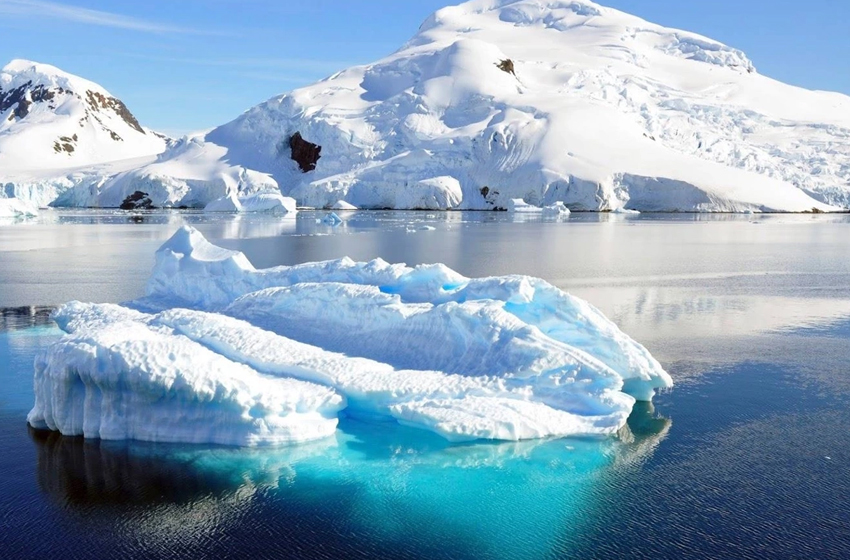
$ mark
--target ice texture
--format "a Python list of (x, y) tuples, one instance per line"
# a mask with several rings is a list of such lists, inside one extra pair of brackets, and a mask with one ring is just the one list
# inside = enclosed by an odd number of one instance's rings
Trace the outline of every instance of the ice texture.
[(57, 430), (64, 434), (106, 439), (132, 439), (165, 442), (212, 443), (234, 445), (256, 445), (290, 443), (322, 438), (332, 434), (337, 426), (337, 412), (345, 402), (338, 394), (326, 387), (293, 379), (267, 376), (214, 352), (166, 327), (145, 321), (145, 315), (117, 305), (96, 305), (73, 302), (60, 308), (54, 315), (55, 320), (68, 334), (36, 358), (35, 365), (35, 404), (27, 419), (33, 427)]
[(157, 441), (209, 441), (245, 445), (310, 440), (333, 431), (338, 413), (373, 421), (390, 420), (439, 434), (450, 441), (517, 440), (585, 434), (613, 434), (623, 426), (636, 400), (651, 400), (656, 391), (673, 385), (670, 377), (644, 347), (632, 340), (588, 303), (538, 279), (522, 276), (469, 279), (440, 264), (414, 267), (377, 260), (361, 264), (348, 259), (256, 270), (242, 253), (214, 246), (192, 227), (182, 227), (159, 249), (147, 296), (129, 306), (71, 303), (59, 309), (54, 318), (67, 335), (36, 360), (36, 404), (28, 419), (35, 426), (94, 437), (147, 439)]

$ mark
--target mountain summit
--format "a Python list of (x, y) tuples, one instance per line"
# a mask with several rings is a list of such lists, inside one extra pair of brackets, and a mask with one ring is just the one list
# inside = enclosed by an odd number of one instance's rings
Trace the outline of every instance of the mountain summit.
[[(516, 197), (538, 205), (561, 201), (578, 210), (634, 209), (699, 211), (808, 210), (821, 203), (850, 206), (850, 99), (840, 94), (807, 91), (761, 76), (743, 52), (692, 33), (665, 28), (591, 2), (571, 0), (476, 0), (435, 12), (400, 50), (372, 64), (350, 68), (314, 85), (274, 98), (210, 133), (206, 139), (228, 148), (231, 161), (272, 174), (285, 190), (305, 204), (323, 206), (341, 199), (365, 207), (423, 207), (500, 208)], [(309, 172), (289, 160), (289, 138), (294, 135), (322, 149)]]
[(159, 153), (165, 149), (165, 138), (143, 128), (123, 102), (98, 85), (49, 65), (23, 60), (13, 60), (0, 71), (0, 166), (4, 169), (51, 169), (87, 165)]
[(189, 139), (160, 155), (155, 164), (100, 181), (88, 181), (62, 200), (81, 205), (118, 201), (135, 190), (156, 191), (156, 205), (200, 204), (213, 193), (237, 194), (277, 187), (303, 204), (328, 208), (340, 201), (364, 208), (430, 208), (501, 209), (519, 198), (537, 206), (563, 202), (573, 210), (740, 211), (806, 211), (850, 208), (850, 98), (841, 94), (803, 90), (762, 76), (743, 52), (702, 36), (656, 25), (625, 13), (582, 0), (474, 0), (435, 12), (400, 50), (374, 63), (350, 68), (317, 83), (271, 99), (201, 137)]

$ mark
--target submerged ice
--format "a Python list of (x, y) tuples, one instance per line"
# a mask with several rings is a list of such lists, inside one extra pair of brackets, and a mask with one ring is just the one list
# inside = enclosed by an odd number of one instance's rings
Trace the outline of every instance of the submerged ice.
[(339, 414), (375, 421), (394, 421), (439, 434), (452, 442), (481, 439), (517, 440), (585, 434), (611, 434), (623, 427), (636, 400), (650, 400), (656, 390), (672, 386), (671, 378), (645, 348), (628, 337), (591, 305), (539, 279), (519, 276), (467, 279), (441, 264), (412, 267), (377, 260), (361, 264), (348, 259), (256, 270), (243, 254), (212, 245), (196, 230), (184, 226), (159, 250), (147, 297), (128, 306), (72, 302), (58, 309), (54, 318), (67, 335), (36, 359), (35, 380), (36, 401), (28, 419), (33, 426), (88, 437), (258, 445), (315, 440), (334, 432)]

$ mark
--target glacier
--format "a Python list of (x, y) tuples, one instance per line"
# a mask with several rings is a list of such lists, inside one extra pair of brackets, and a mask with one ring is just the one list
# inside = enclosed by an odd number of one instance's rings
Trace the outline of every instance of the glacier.
[(412, 267), (378, 260), (360, 263), (347, 259), (256, 270), (243, 254), (212, 245), (195, 229), (183, 226), (159, 249), (145, 298), (124, 305), (71, 302), (57, 309), (53, 317), (66, 335), (35, 359), (35, 404), (27, 419), (32, 426), (85, 437), (258, 446), (316, 440), (334, 433), (340, 414), (376, 423), (391, 421), (437, 434), (451, 442), (479, 440), (521, 440), (578, 435), (610, 435), (622, 429), (636, 401), (650, 401), (656, 392), (673, 386), (671, 378), (649, 353), (588, 303), (538, 279), (522, 276), (468, 279), (441, 264)]
[[(65, 142), (77, 130), (34, 99), (65, 84), (98, 93), (106, 90), (48, 66), (17, 60), (5, 68), (0, 88), (32, 82), (30, 114), (19, 116), (20, 104), (0, 103), (0, 140), (0, 163), (17, 131), (27, 130), (50, 164), (24, 156), (13, 166), (0, 166), (0, 196), (15, 196), (42, 205), (112, 207), (137, 190), (148, 194), (155, 206), (202, 208), (264, 192), (278, 192), (304, 206), (331, 209), (341, 201), (360, 208), (508, 210), (518, 200), (535, 208), (560, 204), (575, 211), (754, 212), (817, 212), (850, 209), (850, 97), (837, 93), (805, 90), (762, 76), (744, 52), (695, 33), (664, 27), (587, 0), (472, 0), (434, 12), (400, 49), (373, 63), (348, 68), (318, 82), (267, 100), (222, 126), (175, 141), (131, 128), (117, 118), (115, 126), (124, 141), (119, 152), (107, 134)], [(25, 143), (16, 142), (13, 150), (27, 149)]]

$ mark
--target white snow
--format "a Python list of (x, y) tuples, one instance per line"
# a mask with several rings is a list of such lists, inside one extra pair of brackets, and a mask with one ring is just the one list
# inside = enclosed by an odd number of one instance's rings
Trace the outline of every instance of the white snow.
[[(514, 198), (539, 208), (560, 202), (572, 210), (613, 210), (626, 207), (640, 211), (754, 212), (831, 210), (850, 207), (850, 97), (835, 93), (803, 90), (760, 75), (744, 52), (692, 33), (666, 28), (586, 0), (474, 0), (433, 13), (408, 42), (392, 54), (371, 64), (348, 68), (320, 82), (271, 99), (202, 136), (181, 140), (154, 160), (117, 160), (161, 152), (166, 143), (146, 132), (126, 131), (126, 122), (103, 121), (125, 141), (106, 140), (94, 121), (86, 121), (74, 155), (51, 153), (54, 138), (74, 132), (65, 125), (82, 115), (79, 98), (58, 93), (52, 109), (42, 101), (28, 117), (0, 124), (0, 161), (28, 162), (25, 169), (0, 165), (0, 180), (8, 194), (45, 204), (115, 206), (136, 189), (150, 194), (155, 205), (203, 207), (218, 198), (279, 191), (307, 207), (330, 208), (340, 200), (360, 208), (483, 209), (507, 208)], [(0, 82), (5, 90), (32, 77), (53, 87), (68, 84), (75, 90), (103, 91), (100, 87), (45, 65), (17, 61), (7, 67)], [(322, 149), (314, 170), (304, 173), (290, 157), (289, 139), (296, 133)], [(107, 162), (111, 165), (91, 167), (86, 162)]]
[(70, 303), (62, 307), (54, 318), (67, 335), (38, 358), (35, 373), (36, 403), (28, 419), (33, 426), (91, 437), (226, 443), (252, 445), (313, 439), (333, 431), (338, 413), (372, 419), (390, 419), (439, 434), (452, 441), (480, 439), (514, 440), (582, 434), (612, 434), (623, 426), (636, 399), (650, 400), (656, 390), (672, 386), (670, 377), (652, 356), (589, 304), (537, 279), (519, 276), (467, 279), (442, 265), (411, 267), (379, 261), (357, 263), (348, 259), (258, 270), (240, 253), (213, 246), (196, 230), (184, 226), (160, 249), (146, 299), (135, 303), (150, 314), (115, 305)]

